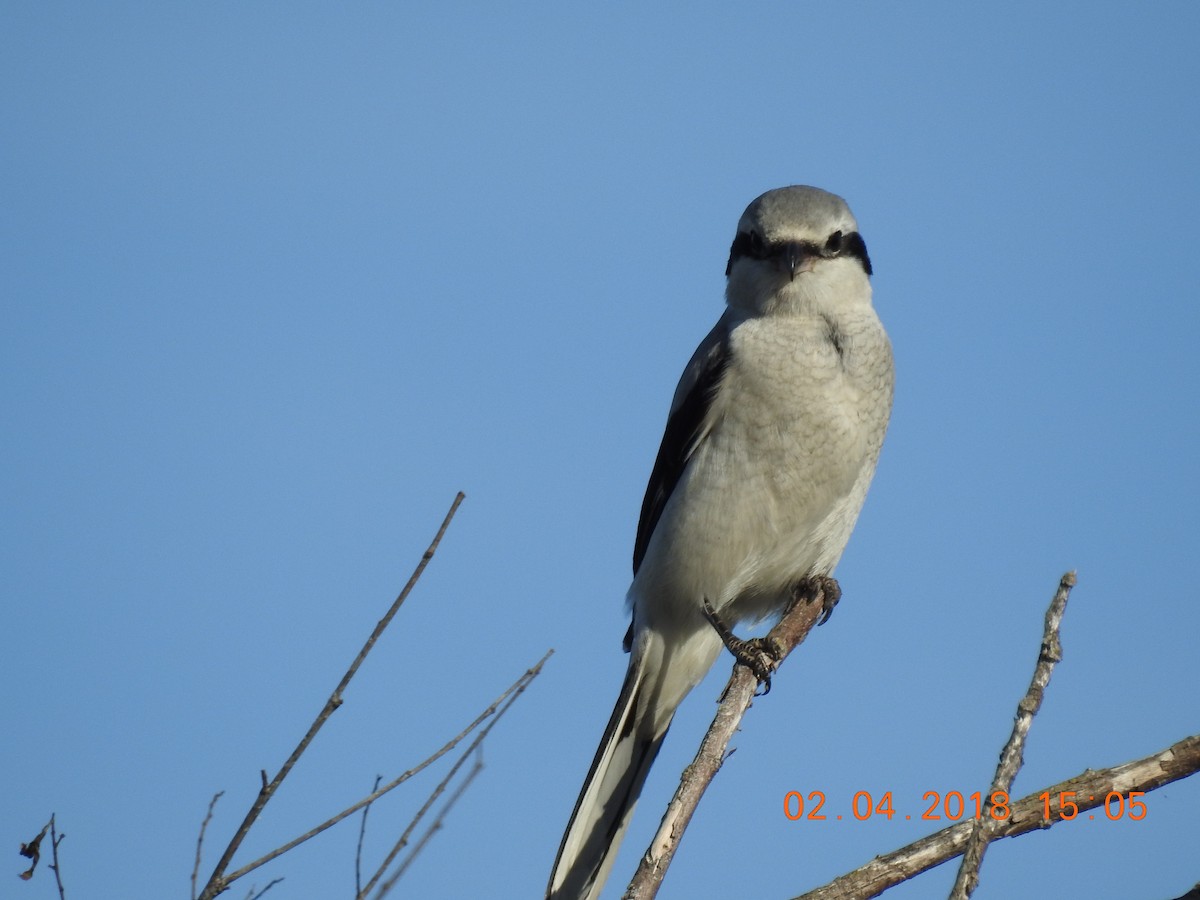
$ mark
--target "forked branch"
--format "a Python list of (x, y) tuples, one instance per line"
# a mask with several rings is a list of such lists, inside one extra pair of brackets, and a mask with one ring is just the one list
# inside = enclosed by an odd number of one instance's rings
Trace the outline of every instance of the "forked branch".
[(226, 889), (237, 873), (226, 877), (225, 873), (246, 836), (266, 805), (333, 712), (342, 704), (344, 691), (375, 644), (405, 601), (433, 556), (465, 495), (460, 491), (456, 496), (437, 533), (404, 587), (373, 631), (304, 736), (275, 776), (268, 783), (264, 773), (263, 784), (252, 806), (223, 853), (200, 896), (200, 900), (211, 900)]

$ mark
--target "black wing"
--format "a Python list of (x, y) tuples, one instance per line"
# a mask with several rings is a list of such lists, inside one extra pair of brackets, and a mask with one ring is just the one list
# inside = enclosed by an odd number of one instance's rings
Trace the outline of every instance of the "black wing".
[(719, 323), (693, 357), (684, 376), (685, 383), (690, 377), (691, 385), (682, 396), (678, 396), (669, 417), (643, 502), (634, 546), (633, 569), (635, 576), (644, 558), (651, 537), (668, 500), (694, 451), (717, 388), (729, 362), (728, 334), (723, 322)]

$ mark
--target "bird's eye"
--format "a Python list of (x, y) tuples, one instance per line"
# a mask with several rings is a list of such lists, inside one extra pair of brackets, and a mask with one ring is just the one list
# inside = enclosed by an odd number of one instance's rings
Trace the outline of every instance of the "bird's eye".
[(843, 249), (843, 232), (839, 230), (832, 233), (827, 240), (824, 250), (824, 254), (828, 256), (835, 256), (841, 253)]
[(765, 245), (762, 237), (757, 231), (750, 231), (749, 238), (750, 254), (752, 258), (761, 259), (765, 256)]

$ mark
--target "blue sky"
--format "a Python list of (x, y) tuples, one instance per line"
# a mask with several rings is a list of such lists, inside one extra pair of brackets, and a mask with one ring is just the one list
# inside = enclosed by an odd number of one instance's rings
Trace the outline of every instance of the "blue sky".
[[(877, 308), (894, 341), (898, 378), (892, 425), (872, 492), (840, 568), (844, 601), (757, 703), (679, 852), (661, 896), (791, 896), (928, 832), (928, 823), (791, 823), (781, 815), (785, 792), (820, 790), (843, 809), (856, 791), (890, 792), (905, 813), (927, 792), (985, 788), (1036, 657), (1044, 609), (1063, 570), (1080, 571), (1063, 630), (1065, 653), (1029, 741), (1017, 794), (1153, 752), (1200, 729), (1195, 650), (1200, 617), (1191, 582), (1197, 530), (1197, 247), (1200, 186), (1195, 4), (692, 5), (688, 11), (558, 5), (7, 3), (0, 12), (0, 295), (1, 589), (7, 621), (0, 642), (8, 721), (0, 747), (0, 843), (13, 849), (57, 812), (71, 897), (186, 897), (197, 828), (212, 793), (225, 790), (209, 834), (210, 864), (254, 797), (260, 771), (282, 763), (417, 560), (458, 489), (468, 497), (425, 578), (243, 850), (242, 863), (295, 835), (426, 756), (552, 646), (557, 655), (488, 742), (482, 776), (402, 884), (410, 897), (537, 897), (623, 674), (624, 598), (638, 508), (679, 370), (722, 308), (723, 270), (737, 217), (756, 194), (787, 183), (814, 183), (848, 198), (872, 253)], [(1068, 883), (1077, 896), (1168, 898), (1194, 884), (1200, 781), (1152, 793), (1144, 822), (1080, 821), (993, 847), (976, 898), (1035, 896)], [(729, 667), (721, 663), (680, 712), (644, 796), (610, 893), (618, 896), (707, 720)], [(351, 896), (356, 826), (342, 826), (251, 877), (275, 899)], [(378, 860), (436, 780), (426, 777), (372, 810), (367, 860)], [(945, 896), (955, 872), (947, 866), (888, 896)], [(4, 896), (53, 897), (47, 872)]]

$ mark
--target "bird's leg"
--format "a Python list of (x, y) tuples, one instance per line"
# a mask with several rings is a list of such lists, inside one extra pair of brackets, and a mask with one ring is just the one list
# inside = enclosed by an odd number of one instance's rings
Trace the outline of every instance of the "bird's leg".
[(802, 579), (793, 586), (792, 606), (798, 602), (812, 603), (820, 599), (822, 611), (817, 623), (818, 627), (828, 621), (842, 594), (840, 586), (836, 579), (827, 575), (812, 575)]
[[(783, 648), (777, 646), (769, 638), (739, 639), (704, 597), (703, 606), (705, 617), (720, 637), (724, 645), (734, 656), (737, 661), (749, 668), (763, 687), (763, 695), (769, 693), (771, 686), (771, 676), (784, 654)], [(793, 586), (791, 600), (785, 613), (799, 603), (821, 602), (821, 612), (816, 624), (820, 625), (828, 621), (842, 594), (839, 583), (830, 575), (812, 575), (801, 579)]]
[(734, 656), (737, 661), (749, 668), (763, 688), (762, 696), (770, 692), (771, 685), (771, 675), (779, 663), (782, 653), (767, 638), (759, 638), (744, 640), (737, 637), (710, 604), (707, 598), (703, 598), (703, 608), (705, 617), (720, 637), (724, 645)]

